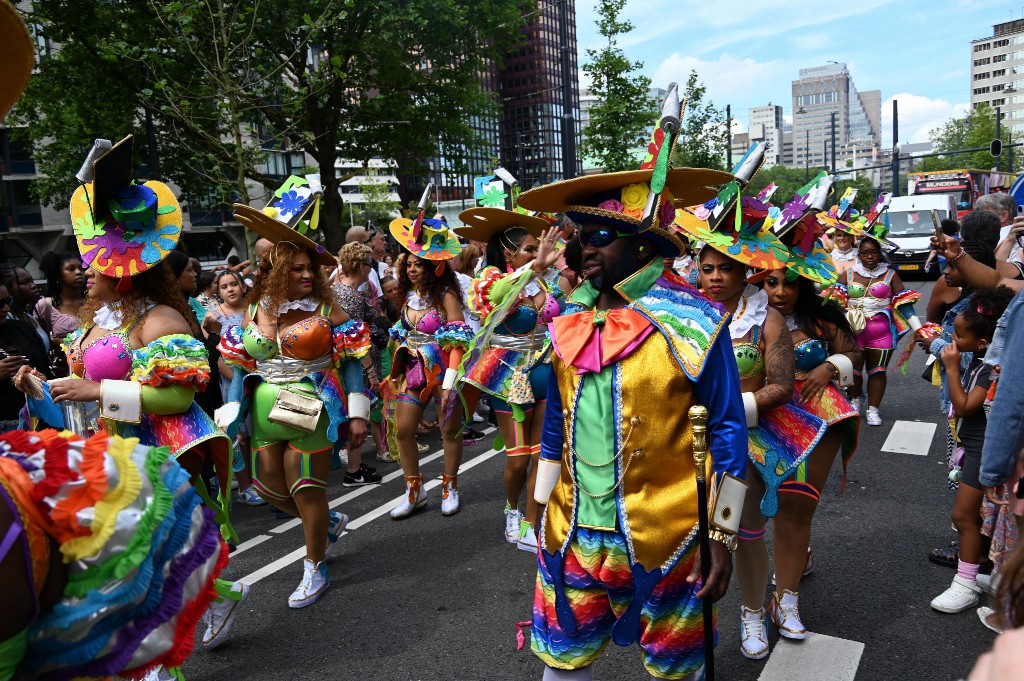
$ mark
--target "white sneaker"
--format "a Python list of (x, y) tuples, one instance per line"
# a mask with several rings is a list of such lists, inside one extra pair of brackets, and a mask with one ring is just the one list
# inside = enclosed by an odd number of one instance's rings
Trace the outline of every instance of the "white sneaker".
[(486, 420), (483, 416), (478, 413), (474, 412), (473, 417), (472, 419), (473, 423), (482, 423)]
[(315, 563), (307, 557), (303, 562), (304, 572), (303, 577), (298, 586), (289, 597), (288, 604), (290, 608), (296, 609), (305, 607), (315, 603), (330, 586), (330, 580), (327, 566), (325, 562)]
[(801, 621), (799, 611), (799, 593), (788, 590), (784, 590), (781, 598), (777, 592), (773, 592), (771, 610), (772, 618), (778, 629), (781, 636), (794, 640), (804, 640), (807, 636), (807, 631)]
[(850, 403), (854, 411), (859, 414), (861, 411), (862, 401), (862, 397), (853, 397), (849, 399)]
[(406, 493), (395, 507), (390, 513), (391, 518), (396, 520), (406, 518), (416, 510), (426, 505), (426, 493), (422, 488), (422, 476), (405, 476), (406, 488)]
[(512, 509), (506, 503), (505, 517), (506, 521), (504, 535), (507, 542), (514, 544), (518, 542), (520, 531), (520, 525), (523, 519), (521, 512), (517, 509)]
[(343, 532), (349, 520), (347, 514), (334, 511), (329, 511), (328, 543), (325, 553), (325, 560), (330, 557), (334, 556), (340, 546), (339, 539)]
[(741, 605), (741, 652), (747, 659), (762, 659), (768, 655), (769, 650), (767, 638), (767, 632), (763, 609), (752, 610)]
[(449, 516), (456, 514), (460, 508), (459, 496), (457, 486), (457, 476), (449, 476), (442, 473), (442, 492), (441, 511), (442, 515)]
[(938, 611), (946, 613), (959, 613), (978, 605), (980, 599), (979, 595), (981, 590), (976, 581), (966, 579), (956, 576), (947, 590), (931, 601), (931, 607)]
[(204, 648), (213, 650), (226, 640), (240, 605), (248, 596), (250, 589), (249, 585), (236, 581), (232, 586), (231, 591), (242, 594), (238, 600), (234, 600), (228, 597), (223, 597), (219, 600), (211, 603), (203, 617), (207, 625), (202, 641)]
[(976, 582), (981, 591), (990, 596), (994, 596), (998, 590), (1000, 581), (1000, 576), (998, 572), (994, 572), (991, 574), (977, 574)]
[(1005, 630), (997, 624), (993, 624), (990, 620), (991, 616), (995, 614), (995, 612), (993, 608), (986, 606), (977, 608), (976, 613), (983, 626), (1000, 635)]
[(174, 677), (162, 666), (157, 666), (149, 671), (142, 681), (173, 681)]
[(866, 421), (869, 426), (882, 426), (882, 419), (878, 408), (876, 407), (869, 406), (866, 411)]
[(520, 528), (516, 545), (518, 549), (534, 553), (536, 553), (538, 548), (537, 537), (531, 522), (523, 520), (520, 525)]

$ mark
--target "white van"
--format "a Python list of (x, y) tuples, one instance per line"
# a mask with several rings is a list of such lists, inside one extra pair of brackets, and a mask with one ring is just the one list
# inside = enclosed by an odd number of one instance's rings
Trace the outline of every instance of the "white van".
[(930, 211), (936, 210), (940, 220), (950, 218), (957, 219), (956, 204), (953, 195), (917, 195), (892, 198), (888, 210), (888, 217), (890, 228), (888, 239), (899, 245), (899, 250), (889, 255), (893, 268), (901, 272), (912, 272), (923, 273), (924, 264), (930, 253), (930, 238), (934, 235), (935, 230)]

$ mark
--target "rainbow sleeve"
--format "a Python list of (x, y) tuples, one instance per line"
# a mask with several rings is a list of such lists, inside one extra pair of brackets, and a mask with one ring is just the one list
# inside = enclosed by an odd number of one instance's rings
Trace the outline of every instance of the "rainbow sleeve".
[(336, 364), (349, 360), (357, 360), (367, 355), (371, 346), (369, 327), (361, 320), (352, 319), (345, 323), (332, 328), (334, 360)]
[(183, 334), (172, 334), (156, 339), (146, 347), (133, 351), (132, 379), (146, 386), (157, 387), (172, 385), (191, 386), (203, 390), (211, 378), (207, 351), (202, 343), (194, 337)]

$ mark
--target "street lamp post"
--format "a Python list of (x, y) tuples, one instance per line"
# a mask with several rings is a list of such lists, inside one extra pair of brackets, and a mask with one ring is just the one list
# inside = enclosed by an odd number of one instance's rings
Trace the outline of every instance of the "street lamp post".
[(572, 108), (572, 98), (573, 88), (568, 21), (568, 0), (561, 0), (559, 4), (559, 22), (561, 49), (561, 67), (563, 104), (562, 125), (563, 179), (573, 179), (576, 175), (576, 137), (575, 120)]
[(831, 171), (833, 175), (836, 173), (836, 112), (830, 112), (831, 132)]
[(733, 167), (732, 154), (732, 143), (731, 120), (731, 104), (726, 104), (726, 117), (727, 139), (727, 168), (731, 171)]
[[(996, 139), (1001, 140), (1001, 107), (996, 105), (995, 109), (996, 113), (995, 134)], [(1001, 172), (1001, 154), (996, 157), (996, 170)]]
[[(805, 128), (805, 145), (803, 151), (804, 151), (805, 167), (805, 183), (809, 181), (809, 129)], [(801, 106), (794, 112), (794, 116), (806, 114), (808, 112)]]

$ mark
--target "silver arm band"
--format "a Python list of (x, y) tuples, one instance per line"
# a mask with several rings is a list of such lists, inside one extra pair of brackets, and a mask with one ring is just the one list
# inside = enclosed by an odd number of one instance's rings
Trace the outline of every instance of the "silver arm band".
[(137, 424), (141, 422), (142, 408), (141, 383), (134, 381), (112, 380), (101, 380), (100, 385), (100, 404), (102, 417), (116, 421)]
[(839, 384), (843, 387), (849, 386), (853, 384), (854, 374), (854, 368), (851, 360), (845, 354), (835, 354), (827, 357), (826, 362), (832, 365), (839, 372)]
[(752, 392), (743, 392), (742, 397), (747, 427), (752, 429), (758, 425), (758, 411), (755, 394)]
[(365, 394), (359, 393), (348, 393), (348, 417), (351, 419), (360, 419), (368, 421), (370, 412), (370, 400)]
[(915, 314), (906, 319), (912, 331), (916, 333), (921, 327), (922, 329), (922, 324), (920, 320)]
[(458, 373), (458, 370), (453, 368), (446, 368), (442, 384), (442, 390), (449, 390), (453, 388), (455, 384)]

